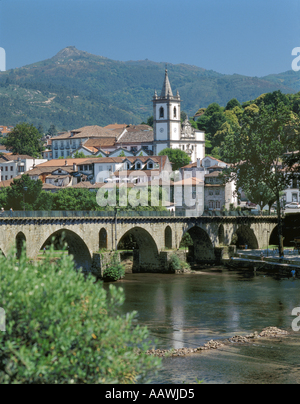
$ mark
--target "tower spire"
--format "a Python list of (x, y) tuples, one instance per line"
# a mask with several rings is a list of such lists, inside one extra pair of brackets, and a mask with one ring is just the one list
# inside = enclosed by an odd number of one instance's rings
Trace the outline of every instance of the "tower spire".
[(173, 95), (171, 87), (168, 76), (167, 64), (166, 66), (165, 71), (165, 77), (164, 82), (161, 93), (160, 97), (162, 98), (173, 97)]

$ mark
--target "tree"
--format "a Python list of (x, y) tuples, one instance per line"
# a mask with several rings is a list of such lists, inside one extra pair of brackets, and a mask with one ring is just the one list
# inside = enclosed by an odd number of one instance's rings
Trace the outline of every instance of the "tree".
[(161, 359), (146, 354), (146, 349), (151, 349), (149, 331), (135, 323), (136, 312), (121, 314), (120, 309), (125, 299), (123, 290), (110, 285), (108, 292), (99, 284), (93, 284), (94, 279), (92, 275), (85, 275), (80, 271), (75, 270), (72, 256), (63, 254), (60, 260), (55, 259), (52, 247), (42, 260), (34, 263), (28, 261), (24, 251), (18, 261), (14, 250), (5, 257), (0, 255), (0, 271), (2, 304), (6, 313), (6, 332), (0, 332), (0, 384), (107, 384), (146, 383), (161, 365)]
[(57, 135), (57, 130), (55, 126), (56, 125), (51, 124), (48, 130), (46, 135), (47, 135), (51, 137), (53, 137)]
[(231, 110), (235, 108), (236, 107), (237, 107), (241, 108), (241, 104), (239, 102), (236, 98), (234, 98), (229, 101), (228, 102), (225, 108), (225, 110)]
[(278, 242), (280, 255), (283, 255), (282, 219), (280, 209), (280, 195), (283, 189), (287, 188), (295, 174), (291, 160), (286, 153), (288, 151), (298, 150), (299, 128), (300, 130), (299, 118), (292, 113), (279, 99), (271, 105), (265, 106), (262, 102), (259, 109), (256, 105), (249, 115), (246, 110), (251, 107), (245, 108), (242, 124), (239, 130), (228, 135), (224, 143), (224, 154), (228, 162), (233, 164), (225, 174), (226, 181), (236, 181), (237, 189), (242, 188), (245, 183), (249, 190), (255, 190), (258, 183), (265, 183), (268, 187), (276, 196), (278, 225)]
[(27, 123), (19, 123), (15, 127), (7, 136), (4, 143), (7, 149), (11, 151), (14, 154), (19, 154), (28, 155), (34, 157), (39, 157), (44, 149), (42, 142), (42, 136), (39, 132), (34, 126)]
[(161, 150), (158, 155), (160, 156), (164, 156), (164, 155), (168, 156), (169, 159), (172, 164), (172, 168), (174, 172), (175, 171), (184, 166), (190, 163), (190, 158), (187, 153), (180, 149), (176, 149), (166, 148), (162, 150)]
[(66, 189), (61, 189), (53, 195), (53, 210), (98, 210), (98, 205), (96, 201), (96, 193), (92, 192), (87, 189), (65, 188)]
[(37, 207), (37, 201), (39, 200), (40, 194), (42, 190), (42, 185), (43, 185), (41, 180), (31, 180), (28, 174), (23, 174), (21, 179), (14, 179), (9, 188), (7, 186), (7, 197), (6, 208), (8, 209), (12, 208), (14, 210), (24, 210), (24, 199), (25, 201), (25, 210), (35, 210)]
[(80, 151), (82, 152), (78, 152), (78, 149), (74, 154), (74, 158), (84, 158), (88, 157), (83, 153), (85, 152)]
[(276, 200), (276, 196), (272, 189), (269, 188), (264, 182), (260, 182), (256, 183), (256, 186), (254, 187), (244, 182), (243, 189), (244, 192), (249, 201), (250, 201), (260, 206), (260, 210), (262, 210), (264, 206), (269, 205), (269, 211), (271, 206)]

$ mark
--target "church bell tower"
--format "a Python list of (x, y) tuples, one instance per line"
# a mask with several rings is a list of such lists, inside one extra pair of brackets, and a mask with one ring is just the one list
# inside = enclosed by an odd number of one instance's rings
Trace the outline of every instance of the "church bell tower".
[(173, 95), (168, 76), (168, 71), (166, 67), (164, 82), (160, 96), (158, 96), (155, 90), (152, 102), (153, 102), (153, 121), (154, 143), (154, 154), (156, 155), (165, 148), (172, 148), (172, 140), (176, 143), (180, 140), (181, 134), (180, 106), (181, 100), (178, 91), (175, 97)]

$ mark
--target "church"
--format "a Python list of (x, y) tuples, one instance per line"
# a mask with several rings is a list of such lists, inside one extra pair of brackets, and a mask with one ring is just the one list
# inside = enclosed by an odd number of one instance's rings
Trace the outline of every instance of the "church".
[(199, 159), (202, 160), (205, 156), (205, 135), (204, 131), (197, 130), (192, 127), (187, 117), (182, 124), (180, 115), (181, 111), (181, 100), (178, 90), (175, 96), (173, 95), (166, 68), (164, 82), (160, 96), (158, 96), (156, 90), (153, 97), (153, 134), (154, 134), (153, 149), (154, 155), (158, 155), (159, 152), (165, 148), (180, 149), (184, 151), (190, 156), (191, 162), (195, 162)]

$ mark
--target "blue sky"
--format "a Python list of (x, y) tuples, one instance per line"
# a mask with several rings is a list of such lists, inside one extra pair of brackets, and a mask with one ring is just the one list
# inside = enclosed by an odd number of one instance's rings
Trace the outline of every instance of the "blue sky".
[(182, 63), (194, 65), (226, 74), (236, 73), (259, 77), (273, 73), (278, 73), (290, 70), (293, 57), (291, 53), (293, 48), (300, 47), (300, 9), (299, 0), (231, 0), (58, 0), (0, 0), (0, 47), (6, 49), (7, 69), (19, 67), (52, 57), (64, 47), (72, 45), (79, 49), (116, 60), (140, 60), (144, 59), (175, 64)]

